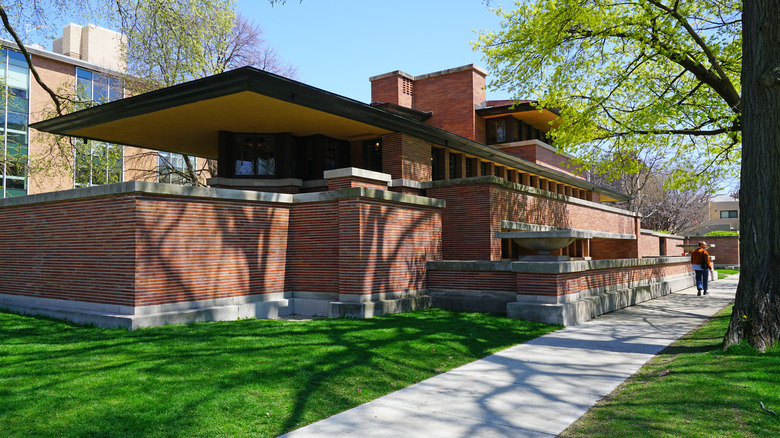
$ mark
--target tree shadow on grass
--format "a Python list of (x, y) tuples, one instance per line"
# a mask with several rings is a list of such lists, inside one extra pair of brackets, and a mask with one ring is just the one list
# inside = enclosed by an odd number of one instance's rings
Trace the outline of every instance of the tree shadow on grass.
[[(539, 336), (552, 327), (491, 316), (434, 310), (362, 320), (336, 319), (299, 322), (256, 320), (160, 327), (131, 331), (77, 327), (50, 319), (0, 315), (0, 339), (5, 347), (0, 363), (0, 380), (7, 378), (0, 407), (0, 416), (16, 434), (75, 436), (189, 436), (214, 434), (274, 436), (326, 417), (498, 350)], [(55, 408), (57, 415), (48, 415)]]

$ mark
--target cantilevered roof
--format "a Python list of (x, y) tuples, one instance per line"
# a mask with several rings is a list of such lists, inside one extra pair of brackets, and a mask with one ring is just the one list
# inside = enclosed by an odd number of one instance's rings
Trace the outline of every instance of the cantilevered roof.
[(244, 67), (235, 70), (132, 97), (126, 98), (32, 124), (33, 128), (41, 131), (82, 138), (212, 158), (218, 158), (218, 131), (239, 132), (288, 132), (297, 136), (319, 134), (350, 141), (375, 138), (393, 132), (404, 133), (432, 143), (567, 184), (601, 193), (604, 199), (625, 200), (626, 195), (516, 157), (394, 112), (360, 102), (289, 79), (250, 67)]
[(475, 110), (479, 116), (486, 119), (506, 116), (510, 115), (544, 132), (548, 132), (556, 124), (559, 119), (559, 113), (556, 109), (538, 108), (535, 101), (526, 100), (513, 102), (508, 100), (506, 101), (487, 101), (488, 107)]

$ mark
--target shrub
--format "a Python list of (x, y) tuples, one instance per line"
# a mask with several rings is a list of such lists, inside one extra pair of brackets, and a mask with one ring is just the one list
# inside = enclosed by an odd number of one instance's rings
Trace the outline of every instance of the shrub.
[(712, 231), (705, 234), (704, 235), (705, 237), (708, 236), (722, 237), (723, 236), (739, 236), (739, 232), (733, 231)]

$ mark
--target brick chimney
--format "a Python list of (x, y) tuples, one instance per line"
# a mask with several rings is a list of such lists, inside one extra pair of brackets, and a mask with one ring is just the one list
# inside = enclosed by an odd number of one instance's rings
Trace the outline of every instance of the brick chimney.
[(372, 89), (372, 102), (391, 103), (420, 111), (431, 112), (432, 116), (426, 123), (479, 142), (485, 142), (484, 122), (477, 118), (475, 110), (486, 106), (486, 71), (471, 64), (455, 68), (418, 76), (413, 76), (401, 71), (397, 71), (376, 76), (370, 78)]

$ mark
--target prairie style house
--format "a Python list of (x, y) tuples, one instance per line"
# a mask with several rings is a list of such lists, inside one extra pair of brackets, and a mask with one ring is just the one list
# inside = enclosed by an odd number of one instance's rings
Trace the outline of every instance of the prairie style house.
[(603, 204), (626, 196), (578, 177), (566, 156), (558, 155), (546, 137), (558, 116), (553, 110), (535, 108), (533, 102), (485, 101), (485, 71), (473, 64), (420, 76), (397, 71), (370, 78), (373, 103), (367, 104), (249, 67), (132, 97), (128, 97), (32, 124), (34, 130), (101, 142), (216, 159), (219, 168), (206, 187), (186, 187), (150, 182), (126, 182), (0, 200), (0, 223), (13, 232), (0, 234), (0, 308), (44, 314), (101, 325), (133, 328), (167, 323), (297, 314), (364, 317), (429, 306), (502, 312), (514, 317), (573, 325), (604, 312), (689, 286), (691, 269), (685, 257), (669, 257), (678, 238), (640, 230), (638, 215)]

